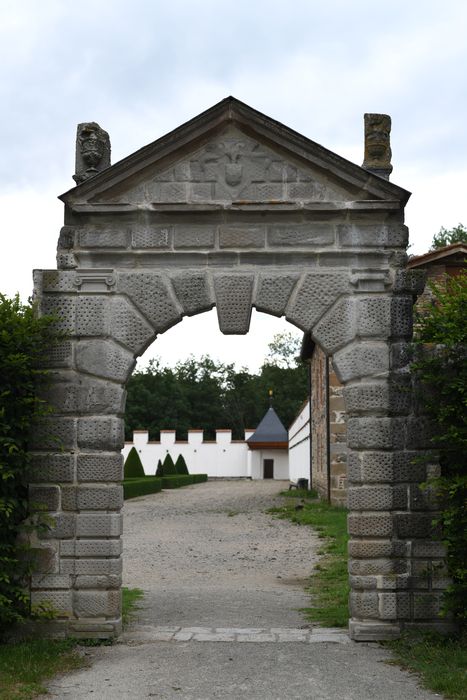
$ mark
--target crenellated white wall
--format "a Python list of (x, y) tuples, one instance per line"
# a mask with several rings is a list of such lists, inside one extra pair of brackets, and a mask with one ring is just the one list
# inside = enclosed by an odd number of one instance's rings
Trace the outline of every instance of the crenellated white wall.
[(289, 429), (289, 448), (288, 455), (290, 480), (295, 481), (300, 478), (310, 479), (310, 404), (307, 400), (303, 405), (299, 413)]
[(245, 439), (240, 441), (232, 440), (231, 430), (216, 430), (216, 441), (203, 441), (203, 430), (189, 430), (187, 441), (176, 441), (176, 432), (172, 430), (160, 430), (160, 441), (148, 441), (148, 431), (133, 431), (133, 442), (126, 442), (122, 451), (125, 460), (133, 445), (138, 452), (146, 474), (150, 475), (155, 474), (159, 458), (162, 462), (169, 452), (174, 460), (182, 453), (190, 473), (206, 473), (211, 477), (249, 477), (255, 479), (263, 478), (262, 460), (266, 458), (274, 459), (274, 479), (289, 479), (287, 450), (266, 450), (250, 451), (245, 441), (253, 434), (253, 430), (245, 432)]

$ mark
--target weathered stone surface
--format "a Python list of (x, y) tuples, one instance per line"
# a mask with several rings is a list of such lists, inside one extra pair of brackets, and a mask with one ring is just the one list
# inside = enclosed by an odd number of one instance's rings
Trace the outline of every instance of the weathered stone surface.
[(394, 487), (390, 485), (351, 487), (348, 491), (348, 506), (350, 510), (385, 511), (393, 509), (401, 510), (407, 508), (407, 487)]
[(207, 225), (197, 225), (185, 226), (180, 224), (175, 226), (174, 239), (174, 245), (175, 249), (187, 249), (210, 248), (214, 247), (216, 236), (216, 227)]
[(358, 537), (387, 537), (393, 535), (393, 520), (391, 514), (387, 513), (383, 513), (375, 515), (371, 514), (351, 514), (348, 517), (348, 530), (349, 534)]
[(75, 174), (72, 176), (78, 185), (110, 166), (110, 141), (109, 134), (104, 130), (95, 122), (79, 123), (77, 127), (75, 162)]
[(442, 597), (439, 593), (417, 593), (413, 595), (413, 615), (416, 620), (423, 620), (421, 619), (431, 620), (439, 615), (441, 609)]
[(244, 334), (248, 332), (250, 323), (252, 303), (252, 297), (254, 278), (253, 274), (243, 275), (226, 274), (214, 276), (214, 284), (216, 299), (216, 305), (220, 330), (225, 334)]
[(349, 556), (355, 558), (363, 558), (361, 559), (374, 558), (405, 557), (407, 553), (407, 545), (405, 541), (387, 540), (376, 540), (367, 539), (363, 540), (350, 540), (348, 546)]
[(350, 224), (337, 225), (338, 242), (345, 247), (373, 247), (377, 248), (388, 247), (406, 247), (408, 240), (408, 230), (406, 226), (402, 225), (393, 225), (389, 226), (384, 224), (374, 225)]
[(349, 280), (347, 272), (333, 273), (324, 273), (318, 272), (306, 274), (299, 283), (293, 299), (287, 309), (286, 318), (303, 330), (310, 330), (313, 326), (331, 305), (336, 301), (338, 297), (347, 292), (349, 288)]
[(49, 525), (45, 534), (41, 535), (43, 539), (64, 539), (73, 538), (76, 533), (76, 515), (69, 513), (60, 513), (53, 516), (53, 521), (51, 525)]
[(141, 354), (154, 338), (154, 331), (147, 321), (139, 314), (133, 305), (124, 298), (113, 298), (111, 322), (112, 330), (112, 336), (135, 353)]
[(391, 156), (392, 156), (390, 144), (391, 119), (389, 115), (383, 114), (367, 113), (364, 115), (365, 133), (365, 149), (363, 167), (369, 171), (387, 179), (392, 171)]
[(63, 562), (67, 564), (70, 574), (75, 575), (120, 575), (122, 572), (122, 561), (121, 556), (117, 558), (92, 558), (88, 559), (84, 558), (70, 559)]
[(29, 506), (31, 510), (38, 510), (57, 511), (60, 506), (60, 490), (58, 486), (37, 486), (29, 485)]
[(275, 316), (282, 316), (284, 313), (297, 280), (298, 276), (291, 273), (286, 275), (274, 274), (269, 275), (263, 274), (259, 276), (257, 290), (253, 302), (258, 311), (263, 311), (271, 314)]
[(394, 285), (393, 288), (395, 293), (409, 293), (415, 296), (418, 296), (422, 294), (424, 290), (426, 278), (426, 272), (423, 270), (397, 270), (394, 281)]
[(167, 278), (161, 274), (145, 272), (128, 273), (124, 272), (118, 275), (117, 288), (120, 293), (127, 294), (136, 307), (141, 311), (151, 324), (154, 330), (159, 333), (163, 332), (182, 319), (182, 312), (176, 301)]
[(330, 245), (334, 242), (334, 227), (329, 224), (276, 224), (268, 226), (268, 234), (267, 238), (269, 246), (274, 247), (293, 247), (297, 248)]
[(401, 449), (404, 445), (404, 432), (405, 420), (397, 418), (383, 418), (363, 417), (361, 418), (350, 418), (347, 423), (348, 447), (355, 449)]
[(45, 450), (47, 449), (56, 451), (62, 449), (66, 450), (74, 447), (76, 443), (76, 422), (73, 418), (57, 417), (44, 417), (37, 420), (33, 428), (29, 444), (31, 450)]
[(347, 459), (348, 475), (349, 481), (354, 483), (403, 482), (422, 482), (426, 477), (426, 465), (418, 452), (383, 452), (367, 451), (362, 453), (350, 452)]
[(107, 335), (108, 331), (111, 312), (108, 299), (102, 295), (90, 296), (86, 296), (77, 297), (76, 306), (76, 335), (81, 336), (98, 336)]
[(394, 515), (395, 530), (400, 538), (421, 538), (425, 539), (429, 538), (437, 532), (436, 528), (433, 525), (433, 515), (429, 513), (399, 513)]
[(46, 355), (42, 360), (42, 366), (46, 368), (71, 368), (73, 361), (73, 343), (69, 341), (63, 341), (49, 348)]
[(83, 538), (90, 537), (102, 538), (111, 537), (119, 537), (122, 533), (122, 516), (117, 514), (109, 514), (81, 514), (76, 517), (76, 535)]
[(114, 486), (90, 487), (79, 486), (81, 487), (62, 487), (62, 506), (63, 510), (101, 510), (105, 511), (112, 510), (119, 510), (123, 505), (123, 487), (119, 485)]
[(330, 311), (327, 312), (313, 329), (313, 336), (321, 347), (326, 353), (331, 354), (340, 348), (346, 345), (355, 337), (357, 324), (357, 317), (355, 301), (351, 298), (345, 297), (337, 302)]
[(46, 391), (40, 394), (60, 413), (71, 413), (90, 414), (123, 413), (125, 393), (121, 385), (83, 375), (68, 374), (56, 374), (53, 378), (53, 383), (46, 387)]
[(132, 248), (136, 249), (140, 248), (144, 249), (148, 249), (152, 248), (157, 249), (162, 249), (169, 248), (171, 245), (173, 237), (173, 227), (169, 225), (160, 225), (162, 226), (149, 225), (145, 226), (141, 225), (133, 225), (131, 228), (131, 242)]
[(83, 482), (99, 482), (104, 481), (106, 482), (119, 481), (123, 478), (123, 458), (121, 454), (106, 454), (101, 451), (97, 453), (87, 454), (79, 454), (77, 458), (77, 480)]
[(128, 248), (130, 241), (130, 236), (129, 231), (125, 228), (116, 228), (118, 229), (93, 227), (92, 228), (79, 230), (78, 234), (79, 238), (79, 246), (82, 248), (96, 248), (115, 249)]
[(58, 292), (77, 293), (77, 288), (74, 282), (77, 273), (73, 271), (57, 270), (46, 270), (44, 271), (36, 271), (34, 275), (35, 287), (40, 288), (42, 293)]
[(189, 316), (211, 309), (214, 305), (214, 296), (207, 273), (198, 273), (188, 272), (173, 277), (171, 281), (175, 291), (176, 296), (185, 314)]
[(387, 592), (379, 594), (379, 607), (381, 620), (405, 620), (410, 618), (410, 597), (409, 593), (392, 593)]
[(32, 590), (31, 595), (31, 603), (32, 609), (44, 607), (55, 611), (56, 614), (60, 617), (68, 617), (72, 615), (72, 594), (71, 590)]
[(380, 412), (384, 411), (393, 414), (405, 414), (409, 412), (411, 404), (411, 389), (409, 376), (403, 376), (387, 381), (383, 380), (356, 384), (345, 387), (344, 390), (345, 406), (348, 414), (356, 413), (357, 414)]
[(264, 226), (233, 225), (222, 225), (219, 229), (219, 248), (226, 248), (242, 249), (247, 248), (264, 248), (265, 244), (265, 235), (266, 231)]
[(67, 574), (33, 574), (31, 580), (31, 585), (33, 589), (69, 589), (71, 582), (70, 576)]
[(72, 482), (74, 479), (74, 457), (70, 454), (44, 454), (32, 453), (31, 458), (31, 464), (28, 475), (28, 479), (30, 483), (61, 483)]
[(101, 589), (105, 590), (114, 589), (120, 589), (122, 584), (122, 575), (77, 575), (75, 579), (75, 585), (77, 589)]
[(75, 331), (75, 320), (76, 298), (55, 294), (44, 294), (41, 299), (40, 310), (42, 315), (52, 316), (54, 318), (53, 327), (57, 332), (69, 335), (73, 335)]
[(122, 539), (80, 539), (78, 540), (66, 540), (60, 543), (60, 550), (62, 557), (119, 557), (122, 552)]
[(351, 592), (349, 597), (350, 609), (351, 614), (355, 617), (362, 618), (379, 618), (378, 594), (374, 592)]
[(345, 382), (358, 378), (377, 376), (377, 375), (384, 376), (389, 368), (389, 350), (386, 343), (372, 342), (354, 342), (349, 346), (337, 351), (333, 357), (333, 364), (340, 381)]
[(367, 576), (378, 576), (380, 575), (389, 576), (395, 573), (398, 574), (407, 572), (407, 562), (405, 559), (387, 558), (373, 559), (367, 558), (365, 559), (358, 559), (350, 560), (349, 565), (349, 572), (354, 575)]
[(73, 609), (76, 616), (85, 618), (102, 617), (114, 617), (119, 614), (121, 606), (121, 591), (75, 591), (73, 595)]
[(125, 382), (129, 376), (134, 367), (135, 361), (133, 354), (110, 340), (103, 340), (83, 340), (76, 344), (76, 363), (77, 367), (80, 371), (121, 382)]
[(119, 418), (82, 418), (78, 420), (78, 447), (86, 449), (111, 450), (123, 449), (124, 440), (124, 429), (123, 420)]

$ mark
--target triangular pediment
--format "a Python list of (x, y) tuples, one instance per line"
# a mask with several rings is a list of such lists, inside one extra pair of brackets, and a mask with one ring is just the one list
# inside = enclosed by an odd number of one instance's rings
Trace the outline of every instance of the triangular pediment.
[(232, 98), (228, 98), (198, 117), (71, 190), (60, 198), (68, 204), (99, 204), (131, 205), (142, 207), (163, 204), (220, 204), (264, 202), (337, 202), (369, 200), (387, 200), (405, 202), (409, 196), (406, 191), (366, 171)]

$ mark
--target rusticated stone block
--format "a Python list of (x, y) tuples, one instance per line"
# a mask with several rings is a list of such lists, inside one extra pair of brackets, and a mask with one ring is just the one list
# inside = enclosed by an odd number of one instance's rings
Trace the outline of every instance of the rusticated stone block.
[(114, 589), (120, 589), (122, 582), (122, 575), (101, 575), (97, 576), (91, 575), (78, 575), (75, 580), (75, 585), (77, 589), (101, 589), (105, 590)]
[(125, 382), (133, 369), (135, 364), (135, 360), (133, 354), (129, 351), (121, 347), (112, 341), (104, 340), (85, 340), (76, 344), (76, 361), (77, 367), (80, 371), (121, 382)]
[(439, 616), (442, 602), (442, 595), (433, 593), (413, 593), (413, 616), (415, 620), (423, 620), (421, 619), (431, 620)]
[(375, 452), (356, 453), (352, 452), (348, 455), (348, 478), (351, 483), (404, 482), (420, 482), (426, 478), (426, 468), (424, 462), (420, 461), (419, 453), (411, 452)]
[(127, 295), (135, 305), (149, 321), (157, 333), (163, 332), (182, 319), (182, 311), (179, 307), (172, 292), (168, 279), (161, 274), (148, 272), (130, 272), (128, 273), (119, 273), (117, 284), (118, 291)]
[(394, 225), (388, 226), (383, 224), (377, 225), (347, 224), (342, 224), (337, 226), (338, 241), (342, 246), (361, 247), (406, 247), (408, 240), (408, 230), (406, 226), (402, 225)]
[(69, 250), (73, 249), (75, 245), (76, 239), (75, 235), (76, 231), (74, 227), (67, 226), (63, 226), (60, 231), (57, 247), (58, 249)]
[(360, 418), (349, 418), (347, 422), (347, 443), (350, 448), (357, 449), (401, 449), (404, 444), (404, 429), (405, 423), (403, 419), (397, 418), (384, 418), (362, 417)]
[(358, 537), (388, 537), (393, 535), (393, 519), (390, 513), (382, 513), (377, 515), (369, 514), (358, 514), (351, 513), (348, 517), (348, 531), (350, 535)]
[(100, 452), (95, 454), (79, 454), (77, 458), (77, 479), (81, 482), (99, 482), (104, 481), (106, 482), (119, 481), (123, 478), (123, 458), (121, 454), (104, 454)]
[(394, 292), (401, 293), (409, 293), (415, 296), (418, 296), (422, 294), (424, 290), (426, 277), (426, 270), (411, 270), (407, 269), (405, 270), (397, 270), (393, 286)]
[(122, 486), (118, 485), (103, 487), (63, 487), (62, 494), (62, 506), (63, 510), (120, 510), (123, 504), (123, 495)]
[(297, 292), (287, 310), (286, 318), (303, 330), (310, 330), (325, 312), (340, 296), (348, 291), (350, 285), (348, 272), (310, 273), (305, 275), (298, 285)]
[(433, 517), (431, 514), (417, 513), (399, 513), (394, 515), (394, 526), (398, 537), (405, 538), (421, 538), (426, 539), (436, 534), (437, 530), (433, 523)]
[(376, 381), (352, 385), (345, 387), (344, 392), (346, 410), (349, 414), (354, 413), (363, 413), (379, 411), (384, 411), (396, 414), (405, 414), (410, 410), (411, 402), (411, 390), (410, 377), (405, 375), (395, 381)]
[(120, 591), (87, 591), (75, 591), (73, 595), (73, 609), (76, 616), (85, 618), (102, 617), (114, 617), (119, 614), (121, 606), (121, 595)]
[(265, 226), (229, 225), (221, 225), (219, 231), (219, 242), (220, 248), (264, 248), (265, 244)]
[(407, 560), (403, 559), (385, 558), (380, 559), (352, 559), (349, 563), (349, 573), (362, 576), (372, 576), (387, 575), (395, 573), (407, 573)]
[(124, 297), (117, 297), (112, 299), (111, 320), (110, 328), (112, 337), (128, 347), (134, 352), (140, 354), (150, 343), (154, 338), (154, 332), (152, 328), (149, 324)]
[(376, 296), (368, 298), (363, 298), (358, 300), (358, 329), (359, 335), (366, 337), (375, 337), (383, 339), (389, 337), (391, 330), (391, 298), (387, 296)]
[(54, 542), (51, 542), (47, 544), (41, 542), (39, 546), (33, 546), (29, 551), (34, 572), (37, 574), (53, 574), (58, 573), (59, 569), (58, 554), (58, 543)]
[(313, 329), (313, 335), (323, 350), (327, 353), (332, 353), (350, 342), (355, 337), (357, 320), (355, 300), (347, 297), (338, 301), (331, 310), (327, 312)]
[(246, 334), (249, 329), (251, 315), (253, 286), (254, 278), (253, 274), (243, 275), (226, 274), (224, 275), (216, 275), (214, 279), (214, 284), (216, 299), (216, 304), (220, 330), (225, 334)]
[(69, 341), (63, 341), (49, 348), (46, 355), (42, 358), (41, 363), (44, 368), (68, 368), (72, 366), (73, 362), (73, 343)]
[(93, 228), (79, 230), (79, 246), (82, 248), (108, 248), (112, 249), (119, 248), (127, 248), (130, 241), (129, 231), (126, 229), (118, 229), (93, 227)]
[(108, 513), (104, 514), (81, 514), (76, 517), (76, 533), (78, 537), (94, 537), (98, 538), (113, 537), (119, 537), (122, 533), (122, 517), (120, 514)]
[(363, 590), (376, 590), (377, 586), (377, 578), (374, 576), (363, 576), (349, 575), (349, 583), (352, 590), (360, 591)]
[(60, 490), (58, 486), (37, 486), (29, 485), (29, 506), (32, 511), (57, 511), (60, 506)]
[(122, 572), (122, 561), (121, 556), (117, 558), (106, 558), (100, 559), (96, 558), (88, 559), (83, 558), (73, 559), (64, 559), (61, 563), (61, 570), (66, 568), (67, 572), (72, 575), (120, 575)]
[[(45, 270), (43, 271), (35, 271), (34, 279), (37, 286), (40, 284), (42, 288), (42, 293), (53, 292), (62, 292), (75, 293), (77, 292), (77, 288), (74, 282), (77, 273), (73, 271), (57, 270)], [(41, 275), (39, 280), (38, 273)]]
[(44, 294), (41, 300), (40, 307), (41, 315), (51, 316), (55, 319), (53, 323), (53, 327), (57, 332), (69, 335), (73, 335), (75, 331), (75, 322), (76, 298), (55, 294)]
[(57, 616), (62, 617), (68, 617), (72, 615), (72, 595), (71, 591), (61, 590), (44, 590), (34, 591), (31, 592), (31, 604), (32, 610), (43, 608), (54, 611)]
[(378, 594), (375, 592), (351, 592), (349, 598), (351, 615), (358, 618), (379, 618), (379, 605)]
[(329, 224), (301, 224), (292, 223), (288, 224), (273, 224), (268, 227), (268, 244), (272, 247), (295, 247), (297, 248), (327, 245), (334, 243), (334, 227)]
[(110, 413), (124, 413), (124, 387), (104, 380), (72, 373), (54, 375), (52, 383), (46, 385), (45, 390), (41, 392), (41, 397), (59, 413), (83, 414)]
[(344, 383), (353, 379), (367, 377), (384, 374), (389, 370), (389, 351), (388, 347), (385, 343), (355, 342), (349, 346), (337, 351), (333, 358), (333, 364), (340, 381)]
[(67, 589), (71, 588), (71, 582), (70, 575), (66, 574), (33, 574), (31, 578), (31, 588), (36, 590), (37, 589)]
[(352, 640), (362, 642), (370, 642), (397, 639), (401, 633), (400, 623), (395, 624), (384, 621), (372, 621), (368, 620), (362, 621), (351, 619), (349, 622), (349, 635)]
[(410, 619), (411, 615), (410, 608), (410, 597), (409, 593), (387, 593), (379, 593), (379, 608), (381, 620), (395, 620)]
[(411, 345), (406, 342), (396, 342), (391, 344), (390, 349), (390, 367), (394, 370), (404, 369), (409, 365), (413, 358), (413, 353)]
[(415, 557), (438, 558), (443, 559), (447, 553), (442, 542), (437, 542), (429, 539), (427, 540), (415, 540), (412, 544), (412, 556)]
[(49, 525), (45, 533), (40, 536), (44, 539), (65, 539), (74, 537), (76, 529), (76, 515), (69, 513), (60, 513), (53, 516), (53, 524)]
[(184, 273), (172, 278), (172, 282), (177, 298), (181, 305), (185, 314), (189, 316), (211, 309), (214, 305), (214, 296), (209, 284), (207, 275), (203, 273)]
[(122, 539), (92, 539), (88, 540), (84, 539), (65, 541), (61, 542), (60, 549), (61, 555), (65, 557), (119, 557), (122, 552)]
[(349, 556), (355, 558), (372, 558), (405, 557), (407, 553), (407, 543), (404, 541), (390, 540), (350, 540), (348, 546)]
[(83, 336), (99, 336), (106, 335), (109, 327), (110, 306), (109, 299), (103, 295), (89, 296), (78, 296), (76, 303), (76, 335)]
[(410, 492), (410, 510), (415, 511), (425, 511), (436, 510), (438, 507), (433, 489), (427, 487), (423, 488), (416, 484), (412, 484), (409, 486)]
[(76, 257), (73, 253), (64, 253), (58, 250), (56, 257), (57, 268), (60, 270), (72, 270), (78, 268), (78, 263)]
[(391, 299), (391, 335), (394, 337), (405, 338), (409, 339), (412, 337), (413, 325), (413, 299), (409, 296), (396, 296)]
[(259, 277), (258, 288), (255, 296), (254, 303), (257, 310), (266, 312), (276, 316), (283, 316), (290, 297), (299, 275), (292, 274), (282, 275), (277, 274), (273, 275), (268, 275), (264, 274)]
[(76, 422), (73, 418), (55, 417), (44, 417), (36, 421), (34, 425), (29, 445), (31, 450), (44, 450), (48, 449), (51, 450), (70, 449), (74, 447), (76, 442)]
[(137, 225), (133, 225), (131, 228), (131, 242), (132, 248), (136, 249), (140, 248), (145, 249), (151, 248), (160, 249), (169, 248), (171, 245), (173, 233), (173, 227), (168, 225), (161, 226), (147, 225), (149, 226)]
[(177, 249), (188, 249), (209, 248), (213, 248), (215, 243), (216, 227), (208, 225), (183, 225), (179, 224), (175, 226), (174, 239), (174, 247)]
[(72, 455), (68, 454), (31, 454), (31, 464), (28, 473), (28, 479), (30, 483), (38, 483), (57, 482), (61, 483), (72, 482), (74, 478), (74, 459)]
[(380, 510), (387, 511), (393, 509), (401, 510), (407, 508), (407, 487), (403, 486), (396, 486), (383, 485), (379, 486), (374, 486), (352, 487), (348, 490), (348, 506), (350, 510)]
[(122, 449), (124, 441), (124, 428), (122, 419), (118, 418), (82, 418), (78, 420), (78, 446), (82, 448), (106, 450)]

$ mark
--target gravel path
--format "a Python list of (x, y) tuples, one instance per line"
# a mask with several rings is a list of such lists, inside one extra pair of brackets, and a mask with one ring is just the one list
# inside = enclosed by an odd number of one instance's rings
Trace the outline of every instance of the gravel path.
[(303, 589), (316, 559), (318, 540), (310, 530), (272, 517), (264, 512), (272, 505), (282, 503), (277, 494), (287, 484), (270, 481), (213, 481), (205, 484), (126, 501), (124, 511), (124, 586), (142, 588), (145, 592), (143, 617), (146, 624), (215, 627), (296, 627), (305, 623), (298, 610), (310, 602)]
[(125, 502), (124, 551), (124, 586), (143, 588), (146, 595), (137, 619), (131, 624), (117, 644), (111, 647), (85, 648), (91, 667), (51, 681), (48, 697), (70, 700), (139, 700), (145, 698), (203, 700), (231, 698), (235, 700), (407, 700), (433, 700), (440, 697), (420, 688), (412, 675), (386, 663), (391, 657), (380, 645), (351, 642), (345, 634), (309, 628), (298, 609), (309, 603), (303, 587), (315, 561), (319, 540), (309, 529), (274, 519), (263, 511), (278, 502), (277, 492), (286, 485), (277, 482), (215, 481)]

